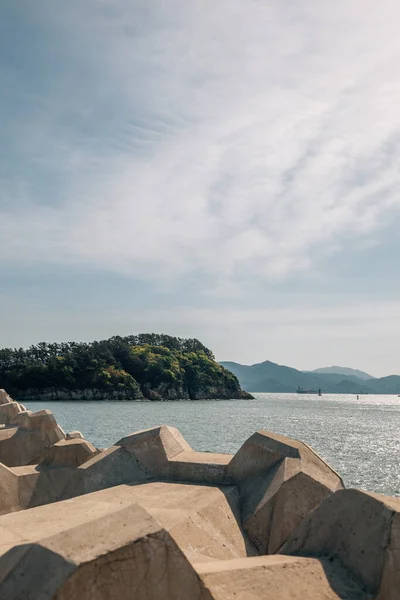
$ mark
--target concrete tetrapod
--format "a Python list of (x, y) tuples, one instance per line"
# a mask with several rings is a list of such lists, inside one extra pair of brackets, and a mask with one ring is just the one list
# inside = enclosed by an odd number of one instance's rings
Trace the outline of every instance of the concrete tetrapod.
[(71, 477), (66, 486), (61, 499), (66, 499), (112, 487), (125, 483), (140, 483), (148, 480), (149, 476), (137, 459), (122, 447), (118, 446), (111, 446), (111, 447), (101, 451), (78, 467)]
[(97, 519), (90, 519), (77, 527), (67, 528), (49, 537), (40, 538), (35, 542), (15, 546), (0, 557), (0, 597), (4, 600), (72, 600), (130, 600), (134, 598), (145, 600), (211, 600), (200, 579), (168, 532), (137, 504), (122, 508)]
[(232, 458), (230, 454), (216, 454), (204, 452), (195, 452), (176, 428), (163, 425), (159, 427), (131, 434), (118, 441), (116, 445), (121, 446), (135, 458), (149, 477), (172, 481), (184, 481), (193, 483), (216, 484), (228, 484), (232, 482), (227, 475), (228, 465)]
[(66, 438), (67, 440), (72, 439), (84, 439), (84, 437), (82, 433), (79, 431), (75, 430), (66, 434)]
[(12, 398), (7, 394), (6, 390), (2, 389), (0, 389), (0, 405), (8, 403), (12, 401)]
[(260, 553), (275, 554), (303, 518), (331, 493), (343, 487), (342, 480), (316, 453), (304, 443), (282, 436), (261, 430), (248, 439), (233, 458), (228, 466), (228, 476), (239, 485), (240, 491), (243, 528)]
[(358, 490), (342, 490), (332, 495), (322, 502), (296, 529), (281, 550), (282, 554), (299, 555), (316, 555), (336, 558), (364, 584), (366, 590), (379, 600), (398, 600), (400, 596), (400, 499), (368, 493)]
[(168, 460), (167, 476), (170, 481), (182, 481), (212, 485), (228, 485), (233, 483), (227, 474), (229, 464), (232, 459), (232, 455), (228, 454), (220, 454), (205, 452), (185, 451)]
[[(58, 433), (61, 429), (58, 425), (54, 416), (51, 411), (47, 409), (44, 409), (39, 411), (33, 412), (28, 410), (19, 412), (8, 423), (13, 426), (17, 426), (28, 431), (40, 431), (44, 437), (44, 435), (48, 435), (49, 442), (54, 443), (59, 441)], [(65, 439), (65, 434), (63, 432), (62, 439)]]
[[(110, 448), (100, 451), (77, 435), (66, 437), (49, 411), (28, 412), (0, 391), (0, 403), (6, 423), (0, 424), (0, 456), (21, 466), (0, 465), (0, 513), (10, 513), (0, 516), (0, 598), (72, 600), (72, 598), (110, 600), (135, 597), (139, 599), (180, 598), (208, 600), (367, 600), (399, 600), (400, 500), (344, 489), (340, 477), (304, 443), (264, 431), (252, 435), (234, 456), (193, 451), (176, 429), (163, 426), (129, 435)], [(257, 553), (273, 553), (279, 551), (287, 555), (256, 557)]]
[[(237, 520), (238, 496), (235, 487), (221, 489), (204, 486), (155, 482), (136, 486), (122, 485), (67, 501), (0, 517), (0, 597), (4, 600), (18, 599), (91, 600), (179, 598), (225, 600), (366, 600), (354, 578), (336, 562), (314, 559), (277, 556), (250, 557), (254, 550), (246, 541)], [(161, 539), (167, 543), (167, 550), (159, 544)], [(154, 534), (158, 543), (152, 542)]]
[[(5, 428), (0, 428), (0, 462), (8, 466), (21, 466), (33, 463), (36, 460), (53, 444), (65, 438), (63, 430), (57, 424), (53, 416), (49, 411), (45, 414), (39, 415), (39, 419), (35, 420), (36, 412), (29, 415), (23, 412), (13, 416)], [(29, 420), (29, 416), (33, 416), (33, 420)], [(21, 423), (17, 420), (21, 417)], [(24, 427), (28, 424), (28, 428)]]
[(55, 502), (61, 499), (63, 492), (75, 470), (68, 467), (57, 467), (57, 468), (33, 465), (13, 467), (7, 467), (0, 463), (0, 515), (22, 510), (33, 507)]
[(3, 424), (7, 423), (12, 417), (21, 412), (26, 412), (25, 406), (15, 401), (8, 395), (4, 389), (0, 389), (0, 423)]
[[(23, 465), (8, 467), (0, 462), (0, 514), (17, 511), (59, 500), (76, 467), (87, 461), (91, 457), (96, 455), (98, 451), (89, 443), (81, 439), (74, 439), (69, 441), (61, 440), (51, 446), (38, 458), (34, 459), (34, 465)], [(38, 441), (37, 436), (33, 444), (29, 432), (15, 428), (7, 428), (2, 430), (2, 435), (14, 442), (19, 451), (19, 455), (14, 453), (9, 462), (23, 462), (22, 457), (30, 458), (32, 454), (32, 448), (35, 449), (34, 455), (43, 446), (41, 433)], [(10, 451), (3, 439), (3, 445), (1, 449), (3, 459), (6, 450)], [(47, 413), (39, 415), (41, 423), (47, 417)], [(55, 421), (52, 416), (50, 423), (54, 425)], [(37, 430), (33, 429), (34, 435)]]
[(163, 426), (137, 432), (129, 435), (116, 442), (116, 446), (120, 446), (133, 455), (147, 472), (149, 476), (159, 476), (167, 473), (168, 467), (168, 461), (183, 452), (192, 450), (190, 446), (176, 428), (166, 426), (162, 425)]
[(213, 600), (368, 600), (359, 583), (340, 564), (315, 558), (287, 557), (274, 555), (232, 560), (207, 562), (196, 564), (195, 568), (205, 586), (211, 593)]
[(11, 401), (6, 403), (0, 404), (0, 424), (6, 424), (12, 417), (21, 412), (21, 408), (18, 403)]
[(44, 466), (61, 467), (77, 467), (83, 464), (91, 458), (98, 454), (98, 452), (94, 446), (85, 440), (81, 439), (69, 439), (61, 440), (50, 447), (36, 463)]
[(17, 544), (32, 543), (44, 536), (53, 536), (69, 528), (82, 526), (89, 520), (106, 518), (109, 514), (133, 504), (139, 504), (167, 530), (185, 554), (195, 563), (205, 560), (239, 558), (257, 554), (255, 550), (248, 542), (240, 527), (238, 511), (238, 495), (235, 487), (220, 489), (215, 487), (159, 482), (153, 482), (134, 486), (122, 485), (60, 502), (1, 516), (0, 521), (0, 556)]

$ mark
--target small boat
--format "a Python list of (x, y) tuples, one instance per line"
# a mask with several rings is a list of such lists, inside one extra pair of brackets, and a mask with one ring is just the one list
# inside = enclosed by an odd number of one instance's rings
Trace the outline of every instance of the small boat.
[(318, 391), (310, 389), (309, 390), (301, 388), (302, 387), (298, 386), (296, 393), (301, 394), (310, 394), (321, 395)]

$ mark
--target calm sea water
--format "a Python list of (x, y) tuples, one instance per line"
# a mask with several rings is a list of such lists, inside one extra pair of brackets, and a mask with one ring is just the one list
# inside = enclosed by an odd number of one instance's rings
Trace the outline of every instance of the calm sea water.
[(128, 433), (164, 424), (177, 427), (195, 450), (235, 453), (246, 439), (255, 431), (262, 428), (305, 441), (342, 475), (348, 487), (358, 487), (400, 497), (400, 398), (396, 396), (360, 396), (358, 401), (354, 395), (326, 395), (322, 397), (292, 394), (266, 394), (255, 394), (255, 400), (156, 402), (31, 402), (25, 403), (28, 409), (39, 410), (45, 407), (52, 410), (59, 424), (67, 431), (78, 429), (97, 447), (108, 447)]

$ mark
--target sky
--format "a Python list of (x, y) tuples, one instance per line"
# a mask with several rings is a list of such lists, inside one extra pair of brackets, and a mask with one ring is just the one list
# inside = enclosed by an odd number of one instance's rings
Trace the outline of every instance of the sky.
[(376, 376), (400, 373), (400, 45), (398, 0), (338, 0), (331, 4), (314, 0), (206, 0), (190, 2), (183, 0), (1, 0), (0, 13), (0, 347), (26, 347), (39, 341), (91, 340), (143, 332), (196, 337), (213, 350), (218, 360), (231, 360), (248, 364), (269, 360), (304, 370), (335, 364), (363, 369)]

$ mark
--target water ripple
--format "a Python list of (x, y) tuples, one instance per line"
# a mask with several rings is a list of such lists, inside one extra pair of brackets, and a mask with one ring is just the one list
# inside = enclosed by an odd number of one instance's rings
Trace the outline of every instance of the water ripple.
[[(357, 487), (400, 497), (400, 475), (399, 471), (400, 443), (400, 399), (396, 396), (362, 396), (357, 400), (355, 395), (326, 395), (322, 397), (292, 394), (255, 394), (255, 400), (156, 402), (141, 403), (115, 402), (47, 402), (46, 407), (52, 410), (60, 424), (65, 430), (80, 429), (87, 439), (99, 447), (109, 446), (128, 433), (162, 424), (176, 426), (195, 449), (234, 453), (253, 432), (262, 428), (303, 440), (309, 444), (342, 475), (348, 487)], [(43, 403), (27, 402), (27, 407), (32, 410), (43, 409)]]

